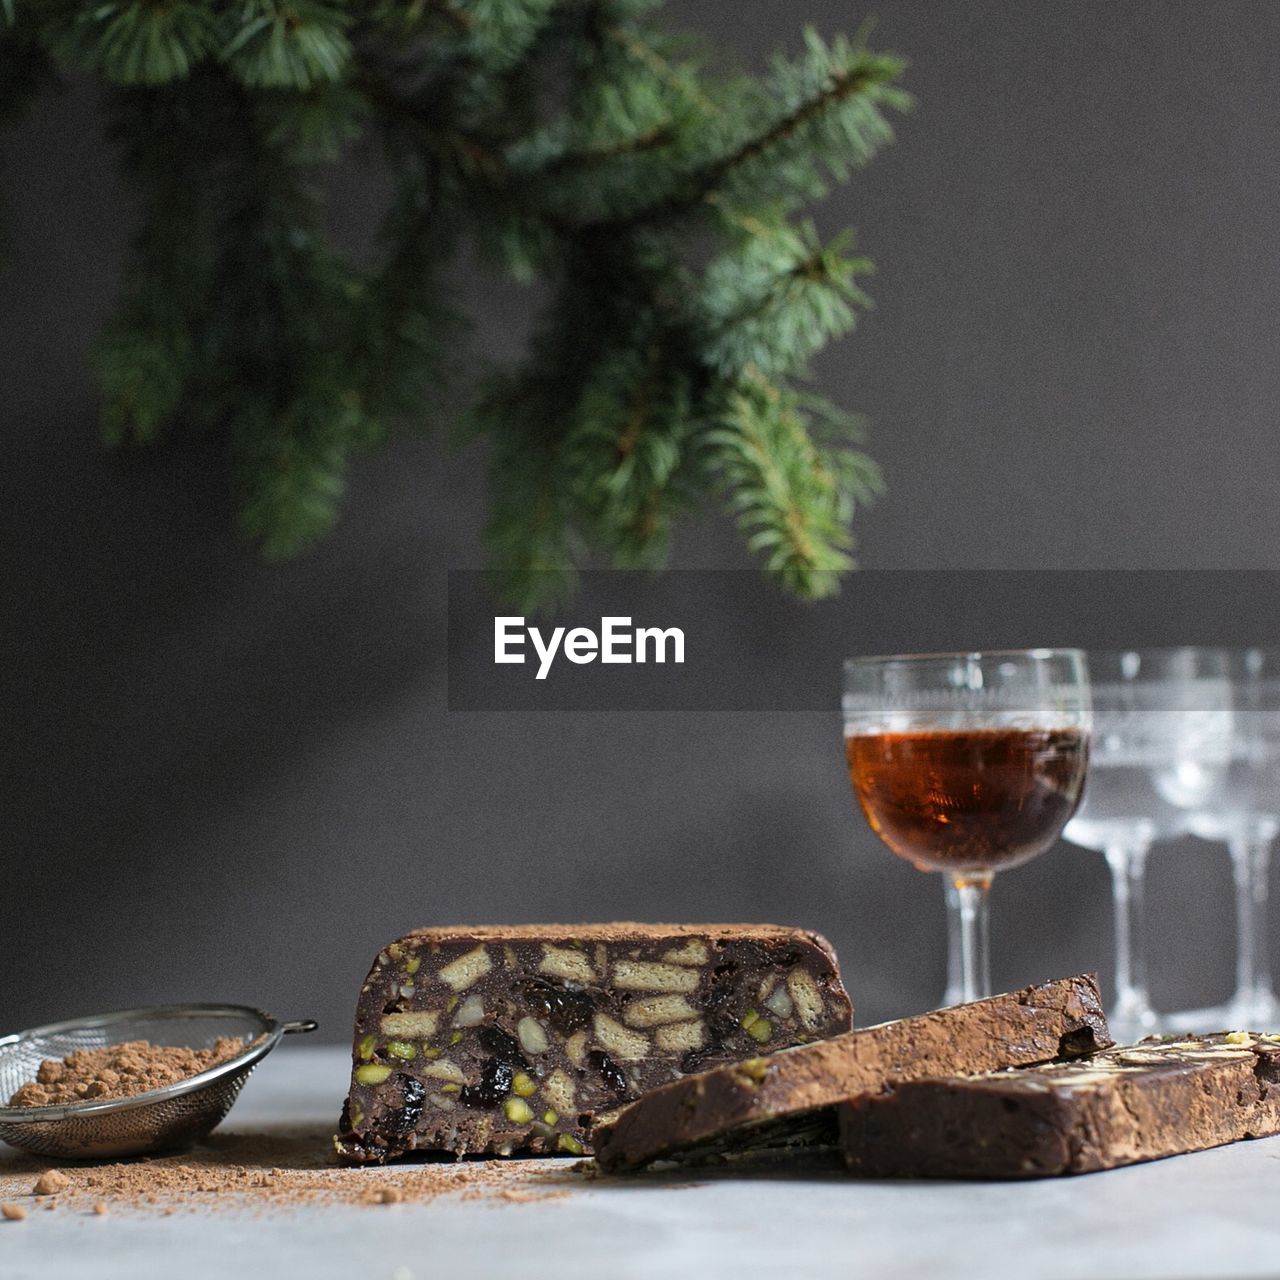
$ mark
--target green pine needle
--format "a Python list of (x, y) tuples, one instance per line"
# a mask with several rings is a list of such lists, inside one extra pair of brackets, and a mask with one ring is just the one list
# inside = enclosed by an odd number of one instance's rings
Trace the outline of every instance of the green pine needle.
[(220, 56), (237, 79), (249, 88), (305, 90), (344, 78), (352, 50), (345, 31), (353, 19), (340, 7), (311, 0), (249, 0), (239, 7), (241, 24), (220, 50)]
[[(898, 85), (905, 64), (856, 40), (807, 32), (798, 55), (775, 58), (762, 75), (710, 71), (706, 49), (666, 28), (657, 0), (235, 0), (0, 0), (0, 114), (14, 114), (63, 69), (89, 69), (111, 88), (112, 141), (138, 200), (139, 215), (119, 304), (95, 349), (104, 435), (111, 444), (152, 444), (193, 429), (222, 440), (233, 462), (239, 523), (268, 558), (295, 556), (328, 535), (339, 517), (352, 455), (380, 445), (397, 426), (434, 423), (476, 361), (464, 349), (465, 324), (445, 283), (460, 256), (544, 288), (529, 350), (508, 369), (491, 372), (469, 425), (488, 442), (492, 489), (486, 544), (508, 600), (531, 610), (563, 600), (588, 556), (626, 567), (661, 568), (680, 517), (714, 499), (723, 502), (766, 570), (803, 597), (827, 595), (852, 563), (852, 517), (881, 487), (856, 419), (804, 390), (809, 363), (871, 304), (861, 285), (871, 266), (846, 231), (821, 239), (804, 211), (893, 140), (890, 117), (911, 104)], [(366, 250), (345, 254), (332, 243), (325, 200), (331, 168), (366, 139), (385, 163), (385, 213)]]

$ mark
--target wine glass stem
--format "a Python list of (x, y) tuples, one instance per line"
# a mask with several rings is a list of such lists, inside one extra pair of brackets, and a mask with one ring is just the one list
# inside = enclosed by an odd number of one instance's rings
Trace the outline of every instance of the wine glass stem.
[(1113, 843), (1107, 848), (1105, 854), (1112, 878), (1115, 949), (1116, 1013), (1118, 1017), (1144, 1024), (1152, 1020), (1147, 980), (1144, 912), (1145, 902), (1145, 866), (1150, 843), (1149, 839)]
[(991, 882), (990, 874), (971, 877), (960, 876), (954, 877), (955, 897), (959, 924), (961, 995), (966, 1002), (985, 998), (991, 994), (991, 985), (989, 963), (988, 894)]
[(1269, 1003), (1272, 997), (1265, 928), (1271, 836), (1253, 834), (1237, 836), (1230, 840), (1228, 846), (1232, 863), (1236, 897), (1237, 936), (1235, 1005), (1239, 1008), (1260, 1008)]
[(962, 978), (962, 964), (958, 891), (950, 878), (944, 876), (945, 910), (947, 925), (947, 979), (941, 1007), (951, 1007), (964, 1001)]

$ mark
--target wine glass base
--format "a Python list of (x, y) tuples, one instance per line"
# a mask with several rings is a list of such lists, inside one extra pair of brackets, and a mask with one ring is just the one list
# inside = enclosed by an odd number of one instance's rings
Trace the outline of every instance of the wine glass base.
[(1160, 1018), (1161, 1029), (1169, 1032), (1180, 1033), (1205, 1034), (1222, 1031), (1247, 1030), (1262, 1032), (1280, 1030), (1280, 1003), (1272, 996), (1267, 996), (1228, 1001), (1220, 1005), (1163, 1014)]
[(1159, 1015), (1147, 1005), (1118, 1002), (1108, 1015), (1108, 1026), (1112, 1035), (1117, 1042), (1122, 1044), (1136, 1041), (1157, 1032), (1159, 1028)]

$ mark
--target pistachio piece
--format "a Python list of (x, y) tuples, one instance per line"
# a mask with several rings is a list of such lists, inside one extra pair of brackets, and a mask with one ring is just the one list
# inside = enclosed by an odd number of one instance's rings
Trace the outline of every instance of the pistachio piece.
[(527, 1103), (519, 1097), (510, 1097), (504, 1103), (504, 1112), (508, 1120), (514, 1123), (528, 1123), (534, 1119), (534, 1113)]
[(423, 1048), (423, 1056), (428, 1059), (438, 1058), (442, 1052), (441, 1048), (433, 1046)]
[(1232, 1031), (1225, 1035), (1224, 1042), (1231, 1045), (1253, 1045), (1253, 1039), (1249, 1032), (1242, 1031)]
[(537, 1091), (537, 1082), (525, 1072), (517, 1072), (514, 1077), (512, 1083), (512, 1091), (520, 1097), (530, 1097)]
[(559, 1118), (557, 1112), (553, 1109), (549, 1109), (544, 1112), (542, 1119), (543, 1123), (549, 1126), (556, 1124)]
[(400, 1040), (391, 1040), (386, 1047), (386, 1053), (391, 1056), (407, 1062), (417, 1057), (417, 1046), (411, 1042)]
[(752, 1025), (760, 1018), (760, 1014), (754, 1009), (748, 1009), (740, 1021), (740, 1026), (745, 1030), (749, 1031)]
[(382, 1083), (389, 1078), (393, 1070), (391, 1066), (371, 1063), (358, 1067), (353, 1075), (357, 1083), (365, 1085), (376, 1085)]
[(562, 1152), (577, 1156), (584, 1155), (584, 1149), (581, 1143), (570, 1134), (559, 1134), (557, 1140), (557, 1149)]
[(457, 993), (467, 989), (492, 969), (492, 961), (485, 947), (481, 945), (454, 960), (440, 969), (437, 977)]
[(365, 1060), (372, 1059), (376, 1046), (377, 1040), (376, 1036), (371, 1033), (365, 1035), (358, 1041), (356, 1051), (358, 1057)]
[(758, 1017), (746, 1028), (749, 1035), (759, 1043), (764, 1044), (769, 1040), (772, 1034), (772, 1027), (770, 1022), (762, 1017)]
[(421, 961), (421, 957), (417, 955), (413, 955), (406, 961), (405, 968), (406, 973), (411, 976), (416, 974), (420, 967)]
[(540, 1054), (545, 1052), (550, 1045), (544, 1028), (537, 1020), (530, 1016), (525, 1016), (520, 1019), (517, 1025), (517, 1036), (521, 1046), (529, 1054)]

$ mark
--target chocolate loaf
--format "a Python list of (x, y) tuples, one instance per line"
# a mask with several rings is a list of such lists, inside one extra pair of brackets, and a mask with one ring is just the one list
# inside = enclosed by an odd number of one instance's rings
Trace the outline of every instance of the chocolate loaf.
[(595, 1128), (596, 1161), (607, 1171), (635, 1169), (660, 1159), (694, 1160), (721, 1154), (740, 1154), (784, 1146), (834, 1143), (837, 1134), (833, 1104), (866, 1092), (876, 1092), (897, 1081), (939, 1074), (970, 1073), (1090, 1053), (1111, 1044), (1095, 978), (1084, 975), (839, 1035), (833, 1039), (711, 1070), (663, 1086), (602, 1121)]
[(1148, 1042), (1097, 1054), (1082, 1061), (980, 1075), (969, 1079), (931, 1079), (902, 1084), (884, 1094), (860, 1098), (840, 1107), (841, 1146), (849, 1169), (870, 1176), (1014, 1179), (1085, 1173), (1280, 1133), (1280, 1037), (1232, 1033), (1172, 1042)]
[(419, 929), (380, 952), (361, 991), (356, 1015), (352, 1082), (335, 1145), (350, 1161), (381, 1161), (408, 1152), (581, 1154), (591, 1150), (595, 1116), (690, 1071), (837, 1034), (851, 1026), (851, 1007), (830, 945), (816, 933), (770, 925), (660, 925), (624, 924)]

